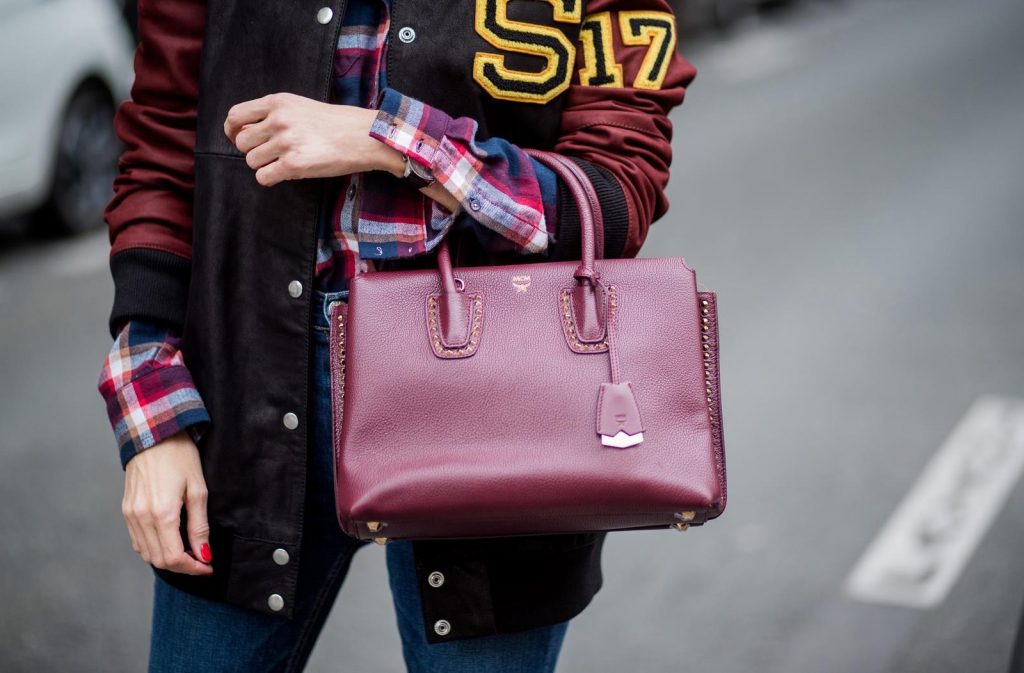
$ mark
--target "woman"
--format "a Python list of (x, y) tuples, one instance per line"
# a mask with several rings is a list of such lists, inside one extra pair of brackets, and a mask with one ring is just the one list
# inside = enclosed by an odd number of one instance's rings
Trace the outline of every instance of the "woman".
[[(578, 212), (555, 175), (522, 152), (530, 146), (565, 153), (583, 168), (602, 197), (606, 257), (636, 255), (651, 223), (665, 213), (671, 130), (667, 115), (696, 73), (675, 51), (675, 19), (664, 0), (468, 0), (443, 6), (423, 0), (336, 0), (331, 4), (185, 0), (139, 3), (140, 38), (131, 100), (120, 105), (115, 125), (126, 146), (108, 210), (115, 298), (108, 325), (115, 341), (99, 378), (126, 472), (123, 510), (133, 547), (156, 573), (150, 671), (301, 670), (360, 542), (341, 534), (334, 515), (326, 316), (332, 303), (346, 300), (348, 280), (358, 272), (432, 266), (437, 242), (448, 236), (459, 265), (575, 258), (579, 248)], [(601, 534), (578, 534), (478, 540), (394, 541), (387, 546), (387, 565), (405, 658), (409, 671), (552, 671), (569, 620), (583, 610), (600, 587)]]

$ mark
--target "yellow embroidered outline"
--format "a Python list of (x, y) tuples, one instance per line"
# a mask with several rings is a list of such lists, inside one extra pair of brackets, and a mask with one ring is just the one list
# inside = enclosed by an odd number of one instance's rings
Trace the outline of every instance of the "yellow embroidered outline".
[[(546, 59), (546, 67), (538, 73), (515, 71), (505, 67), (503, 53), (477, 52), (474, 57), (473, 68), (474, 80), (492, 96), (497, 99), (525, 102), (546, 103), (567, 89), (571, 79), (571, 65), (575, 60), (575, 47), (558, 28), (510, 20), (507, 16), (507, 0), (476, 0), (475, 28), (478, 34), (490, 44), (499, 49), (537, 56)], [(545, 36), (553, 39), (565, 49), (565, 79), (541, 94), (528, 91), (503, 88), (489, 79), (483, 71), (489, 63), (503, 79), (528, 85), (546, 85), (558, 70), (558, 61), (562, 56), (554, 48), (529, 42), (502, 38), (487, 27), (486, 22), (493, 7), (495, 23), (504, 29)], [(562, 22), (579, 22), (582, 15), (582, 0), (544, 0), (552, 5), (554, 20)]]
[[(661, 88), (668, 70), (676, 45), (676, 27), (674, 15), (667, 11), (619, 11), (620, 34), (624, 45), (650, 45), (632, 85), (637, 88), (657, 90)], [(668, 27), (661, 25), (644, 24), (644, 19), (660, 24), (668, 23)], [(657, 64), (658, 54), (665, 54), (661, 64)]]
[[(616, 63), (614, 57), (611, 12), (606, 11), (587, 16), (583, 21), (580, 28), (579, 40), (582, 45), (585, 67), (578, 71), (579, 80), (582, 85), (589, 86), (623, 87), (623, 70), (621, 64)], [(611, 80), (603, 83), (592, 83), (600, 74), (599, 65), (603, 65), (604, 73), (611, 76)], [(596, 35), (600, 35), (601, 52), (598, 54)]]

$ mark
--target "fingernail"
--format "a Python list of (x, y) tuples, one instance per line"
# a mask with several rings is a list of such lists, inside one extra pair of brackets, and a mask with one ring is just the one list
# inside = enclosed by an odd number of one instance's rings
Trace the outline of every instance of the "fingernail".
[(212, 561), (212, 556), (209, 544), (207, 543), (203, 543), (200, 548), (200, 556), (203, 562), (208, 563)]

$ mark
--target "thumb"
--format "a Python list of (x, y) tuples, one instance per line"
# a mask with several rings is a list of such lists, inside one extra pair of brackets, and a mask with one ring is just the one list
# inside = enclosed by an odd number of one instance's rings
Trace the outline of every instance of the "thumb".
[(212, 553), (209, 542), (209, 527), (207, 515), (207, 491), (205, 483), (201, 477), (189, 482), (185, 496), (185, 504), (187, 516), (187, 529), (190, 546), (194, 555), (202, 562), (209, 564), (212, 560)]

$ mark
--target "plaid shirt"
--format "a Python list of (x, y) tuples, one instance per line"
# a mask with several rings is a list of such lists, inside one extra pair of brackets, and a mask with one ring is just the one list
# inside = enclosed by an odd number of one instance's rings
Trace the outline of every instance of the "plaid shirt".
[[(315, 278), (318, 288), (329, 292), (346, 288), (349, 278), (372, 268), (373, 260), (414, 256), (432, 250), (453, 227), (474, 226), (491, 249), (533, 253), (546, 251), (553, 237), (558, 186), (554, 174), (511, 143), (497, 137), (478, 141), (476, 120), (454, 117), (387, 87), (383, 65), (386, 55), (390, 0), (354, 0), (348, 4), (336, 49), (332, 103), (373, 107), (379, 110), (369, 134), (430, 170), (438, 181), (460, 204), (452, 213), (408, 183), (382, 171), (354, 174), (339, 181), (339, 189), (326, 192), (319, 225)], [(137, 453), (185, 429), (197, 442), (210, 419), (178, 349), (179, 337), (174, 330), (131, 320), (121, 327), (97, 380), (119, 447), (122, 467)]]

